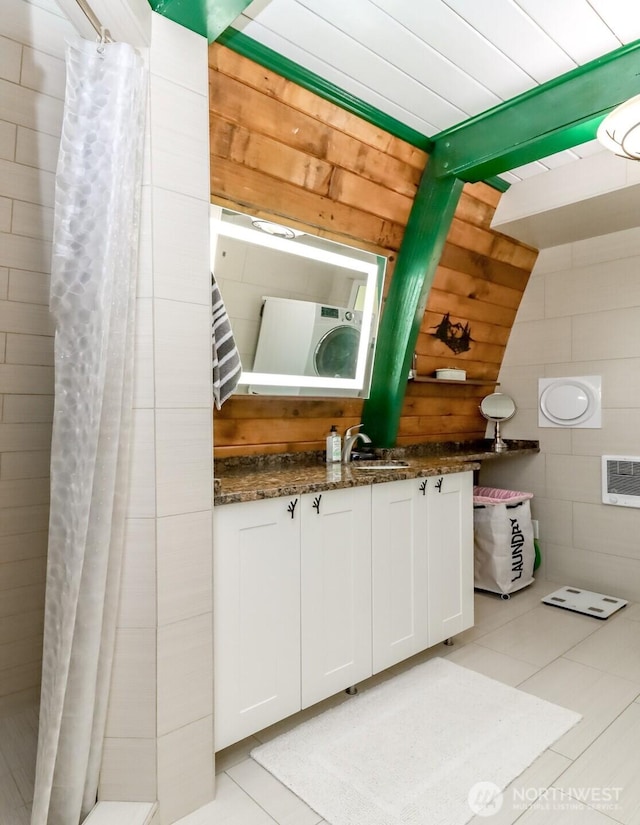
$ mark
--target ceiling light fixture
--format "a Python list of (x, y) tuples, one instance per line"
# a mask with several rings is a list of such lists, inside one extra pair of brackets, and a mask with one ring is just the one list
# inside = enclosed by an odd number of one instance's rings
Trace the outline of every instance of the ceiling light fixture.
[(252, 225), (256, 228), (273, 236), (288, 239), (292, 239), (304, 234), (303, 232), (280, 224), (265, 220), (259, 219), (252, 220)]
[(640, 160), (640, 94), (617, 106), (601, 123), (597, 131), (597, 138), (601, 144), (618, 155), (628, 159)]

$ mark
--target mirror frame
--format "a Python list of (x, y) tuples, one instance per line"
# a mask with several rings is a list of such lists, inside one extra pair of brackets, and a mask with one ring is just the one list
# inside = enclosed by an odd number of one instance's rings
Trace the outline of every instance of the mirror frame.
[[(323, 390), (343, 390), (346, 396), (357, 394), (361, 398), (368, 397), (369, 389), (365, 382), (370, 379), (378, 332), (372, 339), (373, 322), (378, 324), (382, 306), (382, 290), (386, 257), (354, 247), (356, 251), (364, 252), (375, 258), (375, 262), (368, 262), (336, 252), (299, 244), (295, 241), (246, 228), (219, 218), (211, 217), (211, 236), (224, 236), (305, 258), (317, 260), (355, 272), (366, 277), (366, 286), (356, 370), (354, 379), (321, 377), (256, 372), (243, 370), (238, 385), (249, 385), (317, 389), (321, 398)], [(221, 208), (251, 217), (248, 213), (226, 206)], [(349, 248), (347, 244), (336, 241), (329, 241), (337, 246)], [(336, 393), (332, 393), (332, 397), (341, 397)], [(246, 397), (255, 397), (251, 393)], [(311, 231), (307, 235), (314, 236)]]
[[(485, 419), (492, 422), (503, 422), (511, 419), (515, 414), (517, 410), (517, 407), (512, 397), (505, 393), (495, 392), (484, 397), (479, 406), (480, 412)], [(493, 416), (487, 413), (484, 407), (485, 402), (495, 397), (498, 396), (511, 401), (513, 408), (510, 414), (501, 416)]]
[[(492, 445), (493, 452), (504, 452), (508, 450), (508, 446), (501, 437), (501, 424), (513, 418), (517, 411), (517, 407), (513, 398), (505, 393), (494, 392), (484, 397), (479, 406), (480, 413), (486, 420), (494, 423), (494, 437)], [(483, 408), (484, 402), (495, 397), (500, 396), (511, 401), (513, 408), (509, 414), (504, 416), (490, 416)]]

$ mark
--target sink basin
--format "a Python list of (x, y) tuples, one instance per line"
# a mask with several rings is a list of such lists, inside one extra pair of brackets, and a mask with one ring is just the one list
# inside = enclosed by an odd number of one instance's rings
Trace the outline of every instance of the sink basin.
[(370, 461), (364, 460), (357, 460), (359, 461), (354, 461), (349, 464), (350, 468), (354, 470), (359, 470), (380, 471), (405, 469), (409, 466), (407, 462), (398, 460), (389, 460), (391, 461), (377, 460)]

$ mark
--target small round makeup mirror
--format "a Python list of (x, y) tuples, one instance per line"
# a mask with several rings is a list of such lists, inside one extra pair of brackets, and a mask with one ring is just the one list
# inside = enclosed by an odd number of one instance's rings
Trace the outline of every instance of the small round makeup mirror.
[(514, 416), (517, 408), (513, 399), (505, 393), (500, 393), (496, 392), (485, 397), (482, 401), (479, 407), (481, 413), (486, 420), (494, 422), (495, 426), (493, 449), (496, 452), (501, 452), (508, 449), (500, 434), (500, 427), (501, 423), (508, 420)]

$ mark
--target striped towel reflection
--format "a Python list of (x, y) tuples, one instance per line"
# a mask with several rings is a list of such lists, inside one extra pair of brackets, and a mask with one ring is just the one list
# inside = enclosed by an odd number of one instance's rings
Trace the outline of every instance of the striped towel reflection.
[(233, 394), (241, 374), (242, 368), (239, 354), (237, 350), (230, 323), (220, 291), (212, 272), (212, 345), (213, 367), (213, 390), (216, 407), (219, 410), (224, 402)]

